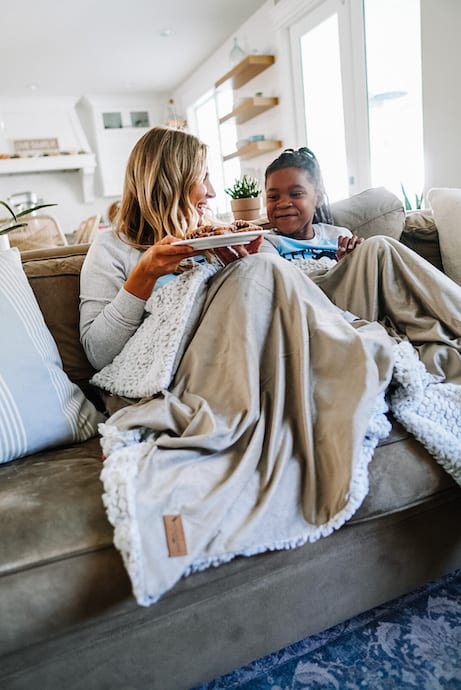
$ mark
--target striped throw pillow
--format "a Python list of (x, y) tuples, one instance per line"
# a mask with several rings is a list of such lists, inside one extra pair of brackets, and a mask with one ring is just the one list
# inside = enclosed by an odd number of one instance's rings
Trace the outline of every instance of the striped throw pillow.
[(72, 383), (63, 370), (57, 346), (46, 325), (32, 290), (23, 271), (19, 251), (15, 248), (0, 251), (0, 462), (4, 463), (50, 447), (88, 439), (97, 433), (97, 425), (103, 418), (91, 402), (87, 400), (78, 386)]

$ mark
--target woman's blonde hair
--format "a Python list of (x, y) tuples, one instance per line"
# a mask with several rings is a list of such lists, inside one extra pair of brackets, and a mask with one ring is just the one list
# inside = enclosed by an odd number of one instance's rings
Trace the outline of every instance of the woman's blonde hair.
[(194, 185), (204, 180), (206, 173), (207, 147), (197, 137), (181, 130), (164, 127), (153, 127), (135, 145), (130, 155), (126, 169), (123, 194), (116, 224), (116, 231), (128, 243), (139, 248), (150, 246), (167, 235), (183, 238), (186, 231), (197, 226), (199, 218), (196, 210), (190, 201), (190, 194)]
[(116, 201), (112, 202), (108, 207), (107, 212), (107, 217), (110, 224), (115, 224), (115, 222), (120, 206), (120, 201)]

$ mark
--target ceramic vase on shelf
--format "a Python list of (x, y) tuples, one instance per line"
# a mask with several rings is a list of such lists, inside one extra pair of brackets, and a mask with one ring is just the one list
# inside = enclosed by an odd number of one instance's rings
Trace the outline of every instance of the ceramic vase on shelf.
[(234, 67), (242, 61), (246, 56), (246, 54), (238, 44), (238, 39), (234, 38), (233, 46), (230, 52), (229, 56), (231, 67)]
[(231, 206), (234, 217), (234, 220), (246, 220), (250, 221), (259, 218), (261, 215), (261, 196), (256, 197), (250, 197), (234, 199), (231, 199)]

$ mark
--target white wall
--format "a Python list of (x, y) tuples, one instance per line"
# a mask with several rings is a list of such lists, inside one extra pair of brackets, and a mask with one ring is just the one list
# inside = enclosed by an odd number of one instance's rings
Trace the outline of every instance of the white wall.
[[(88, 94), (77, 102), (77, 112), (84, 127), (93, 151), (97, 155), (98, 166), (95, 177), (95, 192), (99, 197), (116, 198), (121, 195), (123, 187), (125, 169), (131, 150), (140, 137), (151, 127), (165, 120), (165, 105), (167, 101), (166, 94), (155, 95), (151, 93), (139, 93), (103, 95)], [(120, 129), (105, 129), (103, 119), (103, 113), (120, 113), (124, 127)], [(131, 127), (130, 113), (139, 111), (148, 112), (149, 127)]]
[(461, 2), (457, 0), (421, 0), (422, 5), (423, 79), (424, 131), (425, 164), (426, 172), (426, 189), (433, 187), (454, 187), (461, 188), (461, 102), (460, 79), (461, 57)]
[[(25, 174), (0, 175), (0, 199), (5, 200), (12, 194), (28, 191), (33, 192), (46, 203), (58, 203), (50, 211), (58, 220), (65, 234), (72, 234), (81, 221), (98, 212), (102, 218), (106, 218), (108, 205), (121, 196), (126, 162), (132, 147), (138, 138), (144, 133), (145, 129), (127, 127), (122, 130), (104, 130), (102, 124), (102, 112), (116, 110), (149, 111), (151, 126), (163, 122), (166, 112), (166, 96), (161, 94), (123, 93), (102, 96), (90, 95), (76, 103), (74, 99), (30, 98), (12, 102), (0, 98), (0, 152), (13, 153), (11, 139), (58, 136), (60, 149), (82, 149), (95, 153), (97, 165), (93, 181), (94, 201), (84, 201), (81, 173), (77, 171), (44, 172)], [(110, 180), (105, 187), (111, 191), (105, 195), (101, 173), (104, 169)]]

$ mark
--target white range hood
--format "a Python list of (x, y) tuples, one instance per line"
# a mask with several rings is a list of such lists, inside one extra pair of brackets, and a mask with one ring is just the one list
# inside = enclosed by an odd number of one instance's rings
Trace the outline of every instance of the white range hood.
[[(94, 153), (90, 151), (89, 145), (76, 111), (74, 100), (64, 99), (30, 99), (0, 102), (0, 175), (15, 175), (67, 171), (80, 171), (84, 201), (89, 202), (94, 199), (94, 174), (96, 166), (96, 158)], [(51, 152), (40, 150), (40, 141), (57, 140), (57, 149)], [(20, 153), (17, 149), (19, 140), (24, 143)], [(27, 142), (31, 143), (27, 151)]]

